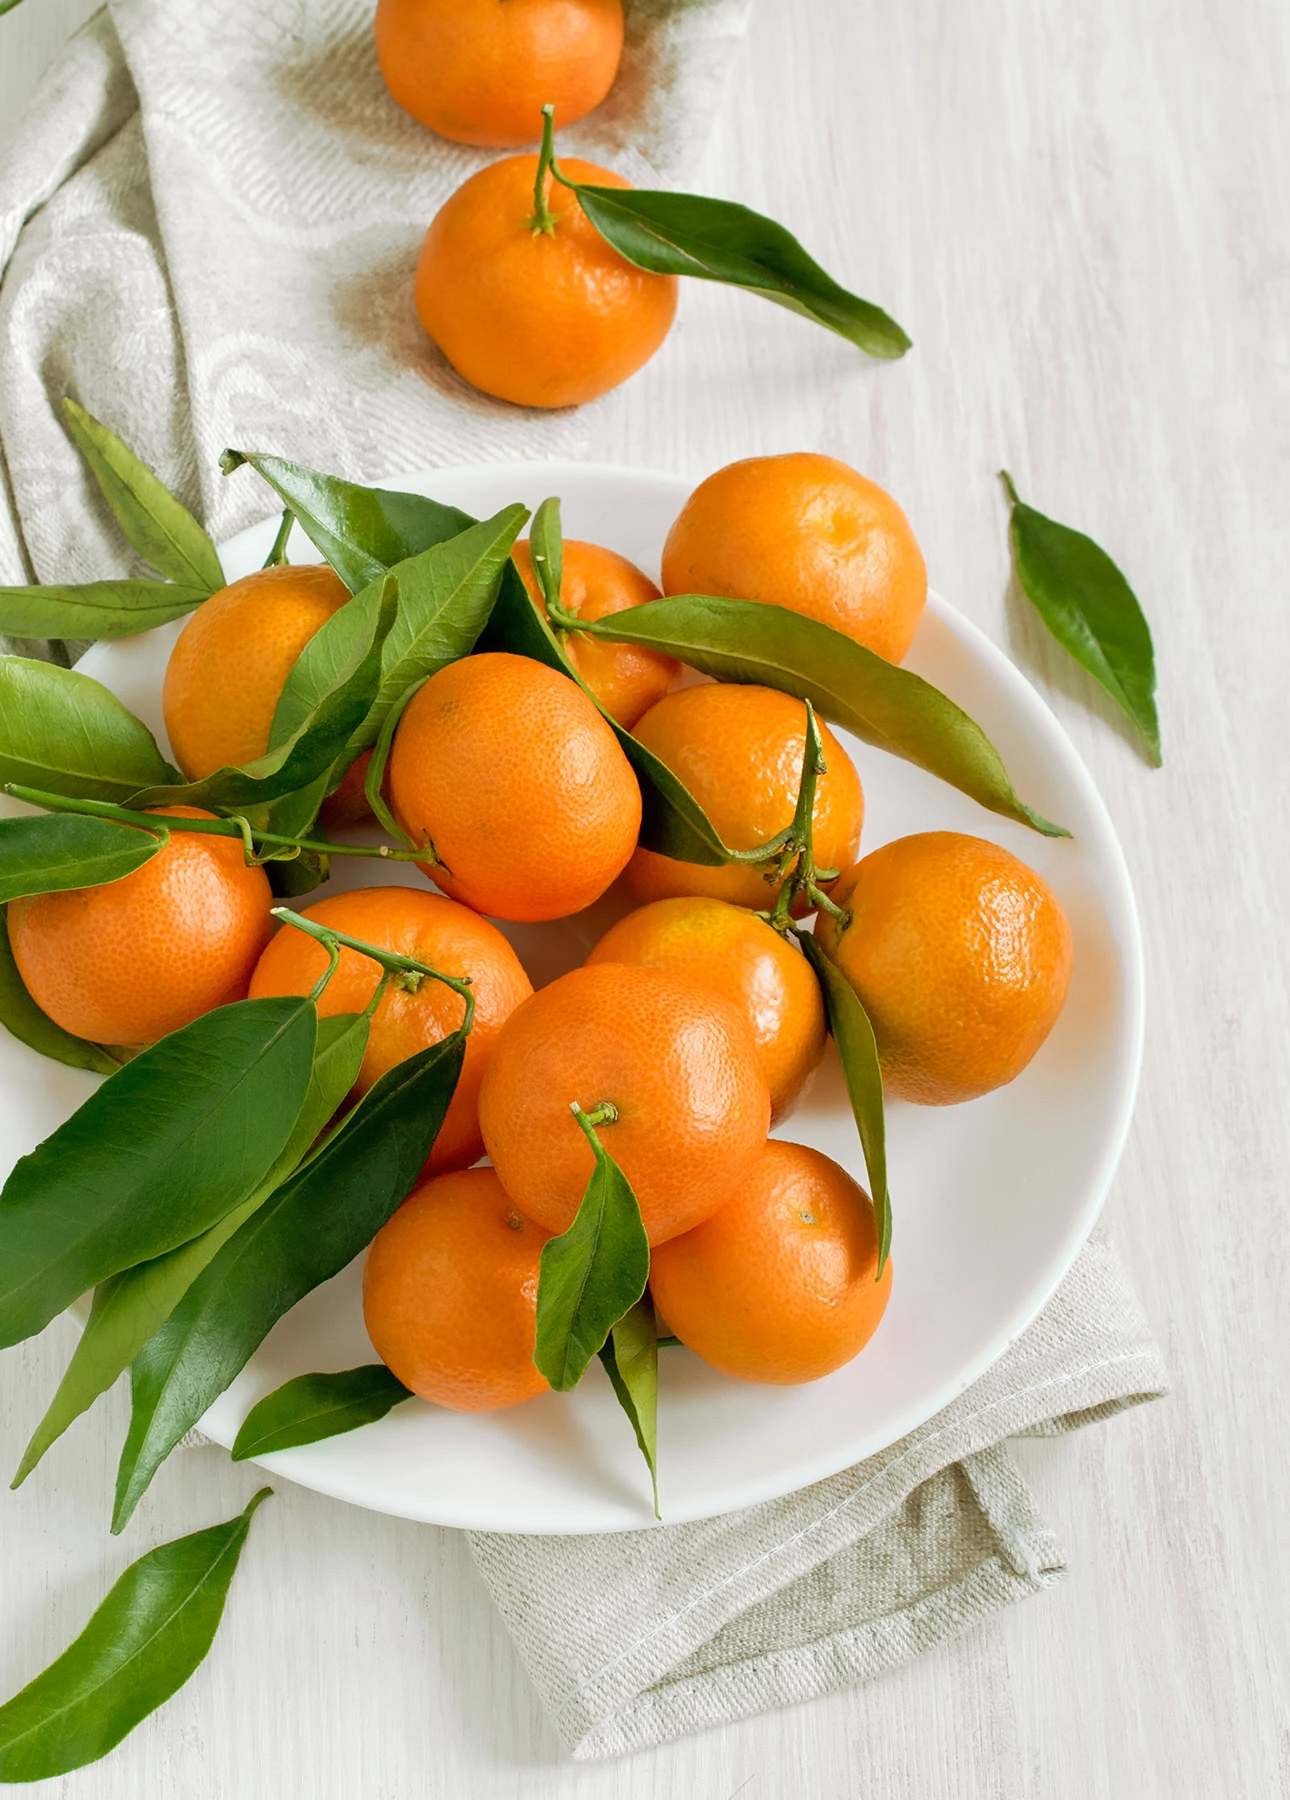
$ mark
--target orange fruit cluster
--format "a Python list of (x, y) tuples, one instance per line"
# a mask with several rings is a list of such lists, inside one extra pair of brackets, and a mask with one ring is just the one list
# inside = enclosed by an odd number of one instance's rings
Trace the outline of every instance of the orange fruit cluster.
[[(390, 804), (434, 884), (377, 886), (322, 897), (305, 911), (315, 923), (469, 981), (476, 1008), (460, 1082), (420, 1183), (372, 1244), (364, 1289), (368, 1329), (379, 1352), (410, 1389), (445, 1406), (470, 1409), (515, 1405), (546, 1386), (532, 1359), (541, 1247), (573, 1222), (595, 1161), (571, 1107), (597, 1118), (600, 1141), (632, 1185), (652, 1251), (652, 1292), (666, 1325), (720, 1372), (765, 1383), (813, 1380), (851, 1359), (875, 1331), (891, 1289), (869, 1197), (843, 1168), (809, 1147), (767, 1138), (803, 1094), (826, 1050), (827, 1020), (819, 982), (776, 900), (786, 869), (774, 858), (707, 868), (641, 846), (641, 788), (608, 713), (683, 779), (731, 850), (753, 851), (792, 825), (807, 748), (805, 704), (772, 688), (680, 679), (669, 658), (582, 636), (566, 617), (560, 631), (578, 680), (525, 656), (486, 650), (448, 664), (419, 688), (395, 730), (388, 766)], [(1038, 1051), (1061, 1010), (1071, 971), (1071, 933), (1058, 901), (1038, 875), (996, 843), (945, 831), (895, 839), (858, 861), (865, 798), (846, 748), (826, 727), (813, 815), (814, 856), (832, 908), (817, 915), (816, 939), (852, 982), (872, 1020), (889, 1095), (930, 1105), (966, 1101), (1013, 1079)], [(151, 863), (105, 887), (15, 902), (8, 918), (14, 958), (34, 998), (66, 1030), (102, 1043), (145, 1044), (232, 997), (309, 993), (329, 962), (323, 946), (293, 928), (270, 937), (270, 885), (236, 840), (177, 832)], [(729, 595), (819, 618), (879, 655), (897, 660), (909, 648), (926, 600), (926, 569), (904, 514), (881, 489), (828, 457), (797, 455), (735, 463), (698, 486), (667, 538), (662, 589)], [(165, 682), (166, 726), (188, 776), (262, 754), (281, 688), (303, 647), (346, 596), (329, 569), (277, 567), (234, 583), (199, 607), (177, 641)], [(461, 995), (430, 980), (389, 985), (375, 1010), (355, 1096), (402, 1060), (459, 1028)], [(576, 968), (535, 991), (515, 949), (493, 920), (533, 923), (563, 918), (596, 902), (621, 876), (622, 911)], [(564, 613), (591, 623), (658, 598), (652, 581), (612, 551), (577, 541), (564, 545)], [(378, 966), (347, 948), (319, 1004), (323, 1013), (362, 1012), (376, 993)], [(543, 608), (527, 545), (515, 555), (534, 607)]]

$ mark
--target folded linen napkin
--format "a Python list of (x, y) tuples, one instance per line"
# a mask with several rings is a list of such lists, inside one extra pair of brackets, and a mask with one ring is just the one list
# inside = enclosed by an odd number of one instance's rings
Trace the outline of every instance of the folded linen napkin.
[(474, 1556), (561, 1738), (578, 1760), (627, 1753), (863, 1680), (958, 1633), (994, 1610), (1054, 1583), (1065, 1571), (1065, 1557), (1008, 1454), (1004, 1440), (1014, 1435), (1055, 1435), (1107, 1417), (1165, 1391), (1161, 1358), (1122, 1266), (1100, 1231), (1090, 1240), (1048, 1307), (988, 1372), (936, 1416), (896, 1445), (829, 1480), (730, 1516), (645, 1531), (595, 1536), (469, 1535)]

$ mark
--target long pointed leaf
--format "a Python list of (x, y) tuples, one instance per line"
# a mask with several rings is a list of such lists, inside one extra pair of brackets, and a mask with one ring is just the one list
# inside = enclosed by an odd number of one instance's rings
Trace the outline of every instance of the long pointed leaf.
[(0, 819), (0, 904), (28, 896), (106, 885), (125, 878), (157, 855), (170, 836), (160, 820), (157, 833), (85, 815), (75, 814), (49, 814)]
[(118, 580), (73, 585), (57, 584), (0, 588), (0, 633), (35, 639), (122, 639), (150, 630), (194, 610), (208, 595), (207, 588), (146, 580)]
[(78, 672), (33, 659), (5, 656), (0, 657), (0, 783), (16, 783), (64, 795), (119, 803), (146, 786), (175, 778), (176, 773), (162, 756), (150, 732), (102, 684)]
[(286, 1382), (251, 1409), (241, 1427), (231, 1452), (233, 1461), (254, 1458), (338, 1436), (385, 1417), (393, 1407), (414, 1396), (383, 1363), (377, 1363), (335, 1373), (307, 1374)]
[(648, 1292), (615, 1326), (598, 1353), (620, 1405), (629, 1419), (651, 1477), (655, 1518), (660, 1518), (658, 1487), (657, 1454), (658, 1341), (655, 1312)]

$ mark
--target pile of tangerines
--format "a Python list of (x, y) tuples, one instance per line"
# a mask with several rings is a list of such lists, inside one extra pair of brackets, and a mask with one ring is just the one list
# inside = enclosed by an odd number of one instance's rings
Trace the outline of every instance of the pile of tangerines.
[[(894, 840), (858, 861), (864, 798), (852, 760), (827, 728), (812, 811), (811, 884), (778, 859), (702, 867), (639, 846), (639, 784), (608, 721), (574, 680), (521, 654), (468, 654), (428, 678), (401, 715), (388, 761), (388, 804), (412, 846), (426, 846), (425, 883), (334, 893), (306, 908), (308, 920), (469, 982), (476, 1007), (460, 1081), (421, 1180), (371, 1245), (363, 1292), (367, 1325), (378, 1352), (410, 1390), (448, 1407), (483, 1410), (522, 1402), (547, 1387), (533, 1360), (539, 1256), (549, 1237), (571, 1226), (595, 1163), (572, 1106), (580, 1107), (634, 1190), (652, 1250), (650, 1287), (661, 1322), (718, 1370), (778, 1384), (815, 1379), (853, 1358), (876, 1329), (891, 1288), (869, 1197), (846, 1170), (813, 1149), (767, 1135), (790, 1113), (827, 1049), (826, 1007), (798, 937), (813, 906), (816, 937), (853, 985), (873, 1025), (888, 1095), (933, 1106), (969, 1100), (1016, 1077), (1045, 1039), (1065, 999), (1072, 955), (1067, 921), (1046, 883), (1008, 851), (977, 837), (938, 831)], [(322, 943), (272, 920), (270, 883), (236, 839), (177, 832), (149, 863), (110, 885), (14, 901), (8, 922), (15, 960), (32, 997), (64, 1029), (96, 1043), (146, 1045), (232, 998), (309, 993), (329, 963)], [(832, 458), (803, 454), (736, 462), (700, 484), (672, 526), (662, 560), (662, 589), (772, 603), (823, 621), (894, 662), (908, 651), (927, 598), (924, 562), (902, 510), (880, 488)], [(691, 680), (669, 658), (570, 631), (565, 648), (603, 707), (681, 778), (734, 851), (766, 845), (793, 822), (807, 750), (808, 708), (773, 688)], [(277, 700), (303, 646), (350, 595), (337, 576), (323, 565), (268, 567), (211, 595), (185, 624), (165, 673), (164, 711), (173, 754), (190, 780), (264, 753)], [(356, 1092), (462, 1024), (465, 1000), (440, 982), (393, 982), (377, 1005)], [(633, 904), (577, 968), (536, 991), (497, 921), (551, 921), (582, 911), (616, 883)], [(564, 545), (562, 607), (589, 622), (659, 596), (652, 580), (610, 549), (572, 540)], [(377, 991), (378, 965), (348, 947), (319, 1004), (323, 1014), (361, 1013)], [(362, 785), (352, 774), (329, 802), (334, 822), (362, 811)], [(535, 607), (544, 605), (527, 544), (514, 557)]]

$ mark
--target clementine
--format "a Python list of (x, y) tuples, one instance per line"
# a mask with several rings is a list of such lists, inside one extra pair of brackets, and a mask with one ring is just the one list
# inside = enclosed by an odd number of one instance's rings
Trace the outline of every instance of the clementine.
[(648, 1238), (657, 1244), (706, 1218), (740, 1184), (758, 1153), (769, 1125), (769, 1093), (749, 1026), (726, 1001), (674, 976), (652, 968), (605, 963), (574, 970), (539, 991), (513, 1014), (498, 1039), (480, 1091), (479, 1117), (485, 1144), (502, 1184), (523, 1212), (553, 1231), (564, 1231), (574, 1219), (594, 1166), (593, 1152), (570, 1109), (573, 1102), (589, 1113), (609, 1102), (616, 1117), (599, 1127), (601, 1141), (635, 1189)]
[(740, 1379), (784, 1385), (818, 1379), (853, 1359), (871, 1338), (885, 1310), (891, 1287), (891, 1259), (877, 1280), (878, 1237), (869, 1195), (835, 1162), (807, 1146), (771, 1140), (734, 1195), (703, 1224), (659, 1247), (652, 1255), (650, 1283), (655, 1302), (674, 1334), (714, 1368)]
[(1014, 1079), (1030, 1062), (1054, 1026), (1066, 998), (1072, 966), (1071, 932), (1062, 908), (1049, 886), (1027, 865), (997, 844), (955, 832), (929, 832), (894, 840), (842, 874), (831, 898), (851, 916), (844, 925), (821, 913), (815, 934), (854, 984), (873, 1024), (888, 1094), (925, 1104), (944, 1105), (973, 1099)]
[(668, 534), (661, 565), (664, 593), (700, 593), (774, 604), (825, 623), (892, 662), (900, 662), (910, 647), (926, 603), (927, 579), (924, 559), (903, 511), (887, 492), (836, 458), (801, 452), (736, 461), (708, 477), (692, 494)]
[[(151, 860), (122, 879), (104, 885), (13, 900), (7, 910), (10, 939), (19, 974), (36, 1004), (65, 1031), (100, 1044), (134, 1046), (150, 1044), (222, 1004), (245, 997), (253, 968), (270, 934), (273, 897), (263, 869), (246, 865), (241, 839), (177, 831)], [(179, 805), (158, 813), (159, 817), (211, 819), (215, 814)]]

